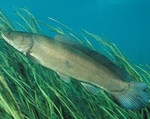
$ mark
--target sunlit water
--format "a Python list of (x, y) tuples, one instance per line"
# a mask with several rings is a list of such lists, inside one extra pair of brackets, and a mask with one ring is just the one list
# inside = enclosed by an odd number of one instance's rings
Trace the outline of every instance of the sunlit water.
[[(114, 42), (117, 46), (117, 47), (121, 49), (123, 53), (132, 63), (139, 64), (150, 64), (150, 6), (150, 0), (120, 0), (106, 0), (50, 0), (23, 0), (25, 1), (19, 0), (2, 0), (0, 6), (12, 20), (18, 22), (23, 23), (19, 17), (14, 13), (14, 7), (21, 8), (27, 7), (30, 12), (38, 19), (51, 25), (55, 27), (62, 27), (54, 22), (53, 22), (47, 18), (51, 17), (59, 21), (68, 26), (78, 33), (83, 32), (82, 29), (85, 29), (90, 32), (101, 36), (105, 36), (110, 42)], [(42, 25), (42, 29), (45, 34), (49, 36), (54, 37), (55, 34), (49, 32), (47, 27), (43, 26)], [(100, 46), (95, 42), (91, 39), (89, 39), (97, 49), (101, 50)]]

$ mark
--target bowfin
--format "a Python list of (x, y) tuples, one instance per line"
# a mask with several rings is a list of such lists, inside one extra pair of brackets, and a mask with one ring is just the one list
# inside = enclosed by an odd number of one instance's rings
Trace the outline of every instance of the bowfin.
[(127, 109), (135, 110), (143, 108), (148, 105), (150, 96), (148, 92), (145, 91), (148, 90), (148, 85), (146, 83), (142, 82), (137, 82), (131, 81), (129, 84), (129, 88), (123, 92), (110, 92), (121, 106)]
[(69, 77), (62, 74), (58, 72), (57, 73), (64, 82), (69, 83), (70, 82), (70, 78)]
[(81, 84), (83, 85), (86, 90), (96, 95), (97, 94), (98, 94), (100, 89), (89, 84), (85, 83), (82, 82)]
[(55, 36), (54, 39), (59, 41), (65, 44), (69, 45), (74, 48), (80, 51), (94, 59), (96, 61), (100, 63), (105, 66), (113, 72), (118, 76), (124, 81), (130, 81), (130, 76), (125, 69), (122, 68), (117, 65), (113, 62), (107, 57), (101, 53), (94, 50), (86, 46), (82, 43), (72, 39), (73, 38), (71, 38), (67, 36), (58, 34), (58, 35)]

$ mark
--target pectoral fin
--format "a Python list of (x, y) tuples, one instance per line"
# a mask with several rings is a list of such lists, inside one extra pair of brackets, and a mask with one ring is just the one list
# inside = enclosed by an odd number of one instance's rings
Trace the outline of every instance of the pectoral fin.
[(28, 52), (26, 52), (26, 56), (31, 60), (37, 64), (41, 64), (39, 63), (42, 62), (33, 56)]
[(62, 74), (58, 72), (57, 73), (64, 82), (69, 83), (70, 82), (70, 78), (69, 77)]
[(83, 85), (85, 89), (92, 93), (96, 95), (97, 94), (98, 94), (100, 89), (89, 84), (85, 83), (82, 82), (81, 84)]

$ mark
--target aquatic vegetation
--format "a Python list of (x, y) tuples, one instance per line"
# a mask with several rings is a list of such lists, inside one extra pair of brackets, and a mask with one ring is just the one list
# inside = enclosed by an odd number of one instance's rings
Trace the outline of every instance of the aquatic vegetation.
[[(68, 84), (64, 83), (58, 76), (56, 73), (40, 66), (34, 63), (29, 60), (16, 50), (12, 48), (5, 43), (1, 39), (0, 41), (2, 45), (0, 49), (2, 49), (0, 52), (0, 70), (1, 74), (0, 79), (0, 117), (7, 118), (12, 119), (10, 118), (20, 119), (24, 118), (31, 119), (55, 119), (59, 118), (64, 119), (93, 119), (110, 118), (117, 119), (124, 118), (122, 119), (135, 118), (150, 118), (150, 104), (146, 107), (141, 110), (136, 110), (134, 111), (125, 109), (120, 107), (114, 102), (112, 97), (101, 89), (99, 95), (94, 95), (86, 91), (80, 83), (74, 80)], [(87, 38), (87, 35), (94, 39), (102, 46), (103, 46), (113, 61), (122, 67), (126, 69), (131, 76), (131, 80), (144, 81), (148, 83), (150, 87), (150, 68), (147, 64), (146, 67), (134, 65), (129, 62), (118, 48), (114, 44), (109, 42), (105, 39), (93, 34), (83, 29), (85, 35), (81, 38), (71, 29), (65, 25), (51, 18), (50, 19), (56, 22), (70, 31), (65, 32), (59, 28), (55, 28), (43, 22), (36, 20), (32, 14), (26, 9), (20, 9), (20, 11), (16, 11), (19, 17), (25, 22), (24, 26), (21, 24), (16, 22), (16, 24), (12, 22), (4, 12), (0, 8), (0, 31), (7, 30), (11, 30), (13, 31), (19, 28), (26, 31), (43, 34), (41, 29), (38, 23), (39, 22), (49, 27), (51, 31), (56, 32), (62, 34), (69, 35), (78, 40), (84, 43), (90, 47), (94, 49), (94, 48)], [(83, 42), (82, 38), (83, 39), (88, 42)]]

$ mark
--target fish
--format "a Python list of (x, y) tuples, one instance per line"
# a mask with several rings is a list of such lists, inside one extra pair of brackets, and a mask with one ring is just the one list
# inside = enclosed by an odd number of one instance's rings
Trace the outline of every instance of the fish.
[(22, 53), (27, 57), (34, 62), (55, 72), (59, 75), (61, 79), (67, 83), (69, 83), (71, 78), (79, 81), (84, 87), (86, 89), (94, 94), (98, 94), (100, 89), (104, 90), (113, 96), (117, 103), (119, 105), (126, 109), (136, 110), (144, 108), (148, 105), (150, 96), (148, 92), (148, 85), (144, 82), (130, 81), (130, 76), (125, 69), (121, 68), (106, 56), (101, 53), (96, 51), (92, 49), (80, 42), (71, 38), (71, 37), (59, 34), (52, 38), (44, 35), (26, 32), (18, 31), (1, 31), (1, 35), (5, 42), (6, 42), (13, 47)]

